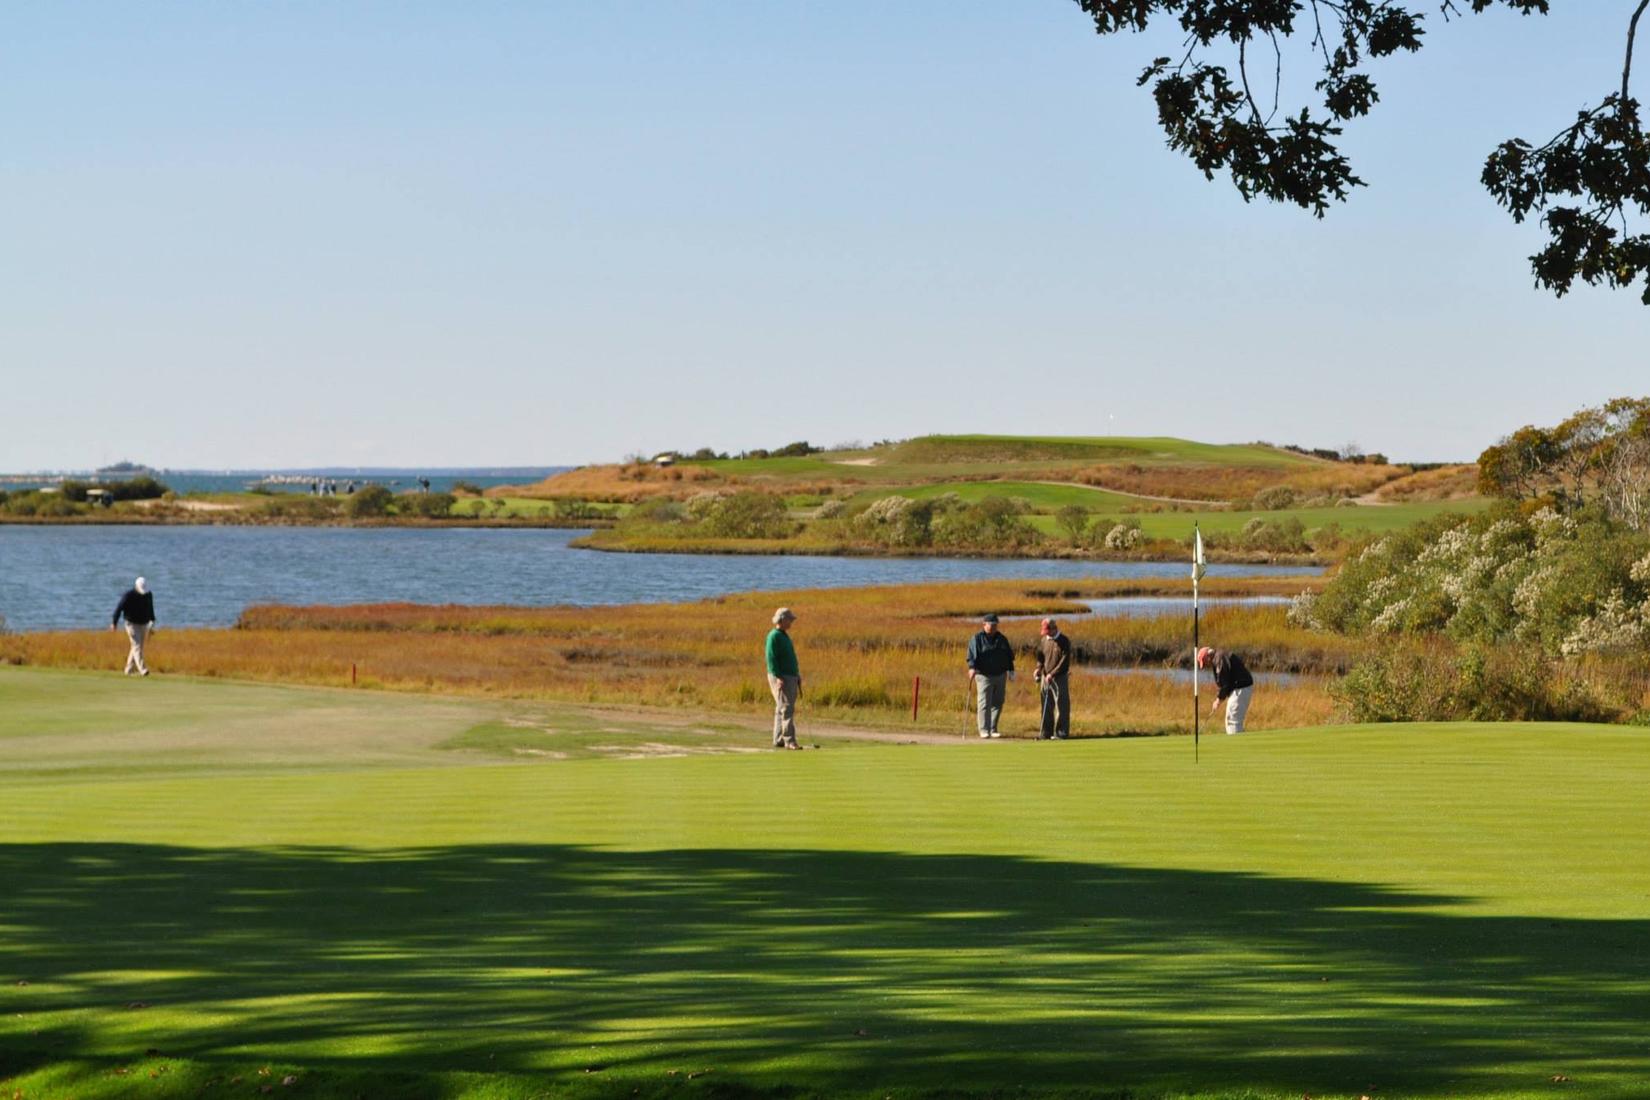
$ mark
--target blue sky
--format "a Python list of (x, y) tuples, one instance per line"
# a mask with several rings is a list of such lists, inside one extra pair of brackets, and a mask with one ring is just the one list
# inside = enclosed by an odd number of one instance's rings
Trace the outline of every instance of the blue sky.
[(1539, 238), (1497, 210), (1476, 182), (1484, 155), (1503, 137), (1547, 137), (1618, 79), (1626, 3), (1562, 0), (1545, 20), (1500, 13), (1433, 25), (1427, 49), (1378, 68), (1383, 102), (1346, 140), (1369, 187), (1320, 222), (1295, 209), (1250, 205), (1164, 149), (1149, 97), (1133, 80), (1162, 40), (1099, 38), (1071, 0), (637, 3), (8, 5), (0, 17), (0, 364), (7, 409), (0, 470), (85, 466), (127, 457), (167, 466), (567, 464), (671, 447), (825, 444), (944, 431), (1146, 434), (1336, 446), (1350, 441), (1406, 459), (1470, 458), (1502, 432), (1620, 394), (1650, 392), (1650, 312), (1630, 293), (1582, 291), (1560, 301), (1533, 289), (1525, 258)]

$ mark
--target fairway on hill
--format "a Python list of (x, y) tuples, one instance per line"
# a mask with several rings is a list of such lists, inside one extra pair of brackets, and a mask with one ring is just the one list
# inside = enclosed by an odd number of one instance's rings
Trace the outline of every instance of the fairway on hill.
[[(1198, 764), (1186, 737), (1045, 743), (872, 744), (822, 738), (819, 752), (753, 753), (763, 734), (556, 706), (0, 667), (0, 1095), (28, 1097), (518, 1097), (1099, 1096), (1147, 1098), (1643, 1097), (1650, 1089), (1650, 731), (1620, 727), (1484, 725), (1342, 727), (1205, 738)], [(494, 732), (528, 723), (544, 735), (537, 754), (489, 752)]]

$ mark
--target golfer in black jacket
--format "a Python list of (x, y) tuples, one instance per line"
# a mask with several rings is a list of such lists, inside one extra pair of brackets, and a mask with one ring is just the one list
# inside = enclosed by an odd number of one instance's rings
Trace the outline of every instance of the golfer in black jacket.
[(1226, 734), (1237, 734), (1243, 732), (1246, 715), (1252, 694), (1254, 681), (1241, 658), (1235, 654), (1204, 647), (1197, 651), (1196, 660), (1198, 669), (1212, 669), (1218, 693), (1212, 712), (1224, 702), (1226, 706), (1225, 729)]
[(122, 596), (113, 613), (110, 630), (115, 630), (123, 617), (126, 623), (125, 628), (131, 644), (124, 672), (130, 676), (134, 670), (141, 676), (148, 676), (149, 672), (144, 659), (144, 646), (148, 636), (155, 628), (155, 617), (152, 593), (144, 577), (137, 577), (133, 587)]
[(981, 630), (971, 639), (967, 651), (968, 676), (977, 693), (977, 721), (980, 738), (999, 738), (998, 725), (1006, 697), (1006, 682), (1014, 676), (1014, 649), (998, 629), (998, 618), (994, 613), (983, 616)]

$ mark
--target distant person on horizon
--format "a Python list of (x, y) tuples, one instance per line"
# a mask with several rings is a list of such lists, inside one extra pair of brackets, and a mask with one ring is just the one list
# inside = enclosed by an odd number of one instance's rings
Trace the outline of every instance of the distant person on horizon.
[(1197, 669), (1212, 669), (1217, 690), (1217, 697), (1210, 714), (1218, 710), (1222, 702), (1226, 703), (1225, 730), (1228, 735), (1242, 733), (1253, 690), (1254, 679), (1239, 655), (1202, 646), (1196, 653)]
[(1071, 642), (1061, 631), (1054, 618), (1044, 618), (1041, 624), (1041, 634), (1036, 648), (1037, 668), (1034, 675), (1040, 687), (1041, 711), (1040, 739), (1068, 739), (1070, 731), (1069, 671), (1071, 658)]
[(797, 742), (794, 715), (802, 684), (796, 652), (788, 633), (797, 616), (787, 606), (776, 610), (772, 620), (773, 626), (766, 638), (765, 651), (767, 677), (775, 703), (773, 734), (773, 748), (794, 750), (802, 748)]
[(148, 636), (155, 628), (155, 617), (152, 593), (149, 589), (145, 578), (140, 576), (135, 581), (133, 587), (122, 596), (114, 611), (109, 630), (115, 630), (124, 616), (130, 647), (124, 671), (124, 675), (131, 675), (135, 669), (140, 676), (149, 676), (149, 671), (144, 658), (144, 646)]
[(1006, 698), (1006, 684), (1014, 675), (1014, 652), (1011, 643), (1000, 633), (998, 616), (986, 613), (981, 620), (981, 630), (974, 635), (969, 644), (966, 656), (968, 677), (976, 692), (978, 733), (981, 738), (998, 738), (1000, 717)]

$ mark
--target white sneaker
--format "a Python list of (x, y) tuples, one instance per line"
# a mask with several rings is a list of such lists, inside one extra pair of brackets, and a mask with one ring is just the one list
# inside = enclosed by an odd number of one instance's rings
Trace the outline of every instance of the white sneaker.
[(983, 731), (979, 733), (979, 738), (984, 739), (989, 738), (991, 735), (987, 732)]
[(990, 731), (989, 738), (996, 739), (1000, 738), (1000, 733), (996, 731)]

